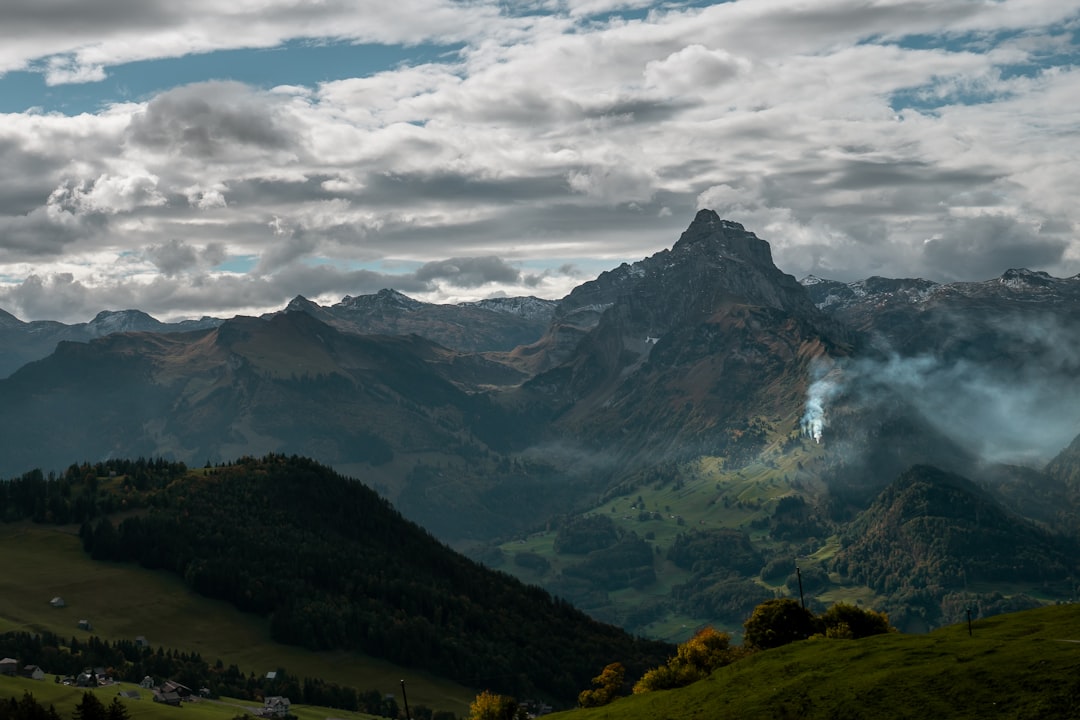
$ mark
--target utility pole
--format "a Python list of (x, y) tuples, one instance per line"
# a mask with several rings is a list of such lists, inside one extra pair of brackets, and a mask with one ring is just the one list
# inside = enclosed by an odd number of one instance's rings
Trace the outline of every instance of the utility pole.
[(400, 682), (402, 693), (406, 720), (411, 720), (411, 715), (409, 709), (406, 693), (405, 682), (403, 678)]
[(969, 605), (966, 609), (968, 629), (969, 631), (969, 637), (973, 636), (972, 635), (972, 627), (971, 608)]
[(805, 601), (803, 591), (803, 587), (801, 577), (801, 569), (797, 566), (796, 568), (798, 583), (800, 598), (802, 609), (806, 609)]

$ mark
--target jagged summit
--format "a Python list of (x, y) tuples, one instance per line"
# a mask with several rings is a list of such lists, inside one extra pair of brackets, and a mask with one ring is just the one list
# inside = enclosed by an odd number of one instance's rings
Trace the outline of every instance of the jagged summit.
[(747, 231), (742, 224), (721, 218), (714, 210), (704, 209), (698, 212), (693, 221), (672, 248), (673, 252), (686, 252), (692, 247), (704, 246), (713, 252), (717, 252), (731, 259), (748, 261), (765, 266), (773, 266), (770, 245), (765, 241), (760, 239), (752, 232)]
[(285, 312), (307, 312), (315, 308), (319, 308), (318, 304), (308, 299), (302, 295), (297, 295), (288, 303), (284, 309)]
[(414, 299), (394, 289), (385, 288), (372, 295), (351, 296), (347, 295), (335, 307), (357, 308), (361, 307), (372, 308), (391, 308), (397, 310), (414, 311), (423, 307), (425, 303)]
[(1053, 277), (1044, 271), (1034, 271), (1024, 268), (1007, 269), (998, 279), (1001, 284), (1013, 287), (1046, 287), (1060, 280)]
[(500, 297), (457, 303), (463, 307), (474, 307), (495, 312), (513, 315), (531, 319), (549, 320), (558, 301), (538, 298), (534, 296), (525, 297)]

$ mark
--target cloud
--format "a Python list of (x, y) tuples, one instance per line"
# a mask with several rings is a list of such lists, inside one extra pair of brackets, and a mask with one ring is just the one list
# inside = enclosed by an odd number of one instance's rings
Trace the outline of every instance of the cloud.
[(498, 257), (490, 257), (455, 258), (423, 264), (415, 273), (415, 279), (426, 282), (441, 281), (460, 288), (476, 288), (491, 283), (504, 283), (511, 284), (517, 282), (521, 276), (521, 272)]
[(147, 247), (144, 254), (149, 261), (165, 276), (170, 278), (189, 271), (213, 267), (225, 261), (227, 254), (223, 245), (219, 243), (211, 243), (201, 248), (174, 238), (164, 243)]
[(935, 274), (957, 277), (959, 268), (963, 268), (962, 277), (976, 277), (989, 278), (1000, 274), (1004, 269), (1017, 268), (1039, 269), (1053, 266), (1061, 260), (1070, 240), (1065, 233), (1043, 232), (1038, 227), (1009, 216), (981, 214), (974, 217), (959, 218), (950, 222), (939, 236), (927, 240), (924, 246), (923, 255), (926, 266), (936, 270)]
[[(71, 273), (71, 293), (90, 304), (112, 298), (178, 313), (278, 307), (296, 292), (312, 297), (346, 287), (349, 270), (309, 272), (311, 267), (422, 267), (429, 276), (405, 278), (427, 299), (474, 299), (489, 293), (565, 295), (575, 280), (558, 267), (577, 266), (579, 280), (671, 245), (699, 207), (711, 207), (767, 239), (782, 270), (848, 280), (875, 275), (983, 279), (1012, 266), (1039, 267), (1060, 276), (1080, 272), (1076, 118), (1080, 113), (1080, 65), (1071, 58), (1076, 9), (1048, 0), (1014, 3), (863, 2), (844, 0), (661, 4), (615, 0), (557, 0), (522, 4), (405, 0), (394, 4), (249, 0), (240, 14), (219, 3), (112, 2), (48, 4), (18, 0), (5, 6), (6, 42), (0, 46), (0, 69), (25, 68), (66, 84), (106, 76), (77, 90), (93, 92), (118, 64), (171, 56), (182, 70), (194, 55), (232, 48), (277, 48), (260, 60), (286, 64), (296, 43), (416, 43), (417, 58), (328, 83), (317, 73), (270, 88), (211, 78), (76, 116), (29, 112), (0, 115), (0, 253), (7, 296), (33, 273), (45, 279)], [(242, 274), (221, 274), (211, 257), (255, 258)], [(429, 42), (461, 43), (440, 57)]]
[(208, 159), (233, 156), (242, 150), (280, 150), (292, 148), (296, 140), (273, 95), (259, 93), (244, 85), (234, 82), (210, 82), (184, 86), (161, 94), (148, 103), (145, 109), (132, 117), (129, 136), (133, 142), (148, 148), (176, 154)]

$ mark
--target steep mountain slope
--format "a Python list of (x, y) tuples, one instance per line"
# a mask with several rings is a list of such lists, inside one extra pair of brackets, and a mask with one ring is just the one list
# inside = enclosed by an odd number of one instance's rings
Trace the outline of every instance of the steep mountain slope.
[(499, 298), (473, 303), (435, 304), (418, 301), (392, 289), (384, 289), (373, 295), (347, 296), (338, 303), (325, 307), (299, 296), (293, 299), (282, 312), (298, 311), (307, 313), (342, 331), (364, 334), (402, 335), (415, 334), (449, 348), (463, 352), (509, 351), (520, 345), (533, 342), (545, 332), (556, 302), (537, 298)]
[(138, 310), (112, 311), (101, 311), (91, 322), (69, 325), (53, 321), (22, 322), (9, 313), (0, 309), (0, 378), (7, 377), (26, 363), (43, 358), (53, 352), (59, 343), (64, 341), (83, 342), (117, 332), (146, 332), (167, 333), (186, 332), (214, 327), (222, 322), (214, 318), (205, 317), (197, 321), (185, 321), (174, 323), (163, 323)]
[[(296, 297), (282, 310), (269, 316), (290, 312), (304, 312), (342, 331), (361, 334), (418, 335), (449, 348), (465, 352), (508, 351), (518, 346), (536, 341), (545, 332), (557, 302), (532, 297), (516, 298), (496, 298), (472, 303), (446, 304), (423, 303), (390, 289), (384, 289), (373, 295), (347, 296), (339, 303), (324, 307), (301, 296)], [(0, 378), (7, 377), (21, 366), (50, 355), (61, 341), (83, 342), (121, 332), (179, 333), (213, 328), (225, 321), (212, 317), (164, 323), (139, 310), (102, 311), (89, 322), (70, 325), (54, 321), (24, 322), (0, 308)]]
[(1018, 355), (1051, 356), (1060, 341), (1080, 331), (1080, 318), (1072, 310), (1080, 300), (1080, 277), (1054, 278), (1046, 273), (1022, 269), (1012, 269), (988, 281), (939, 284), (919, 279), (892, 279), (876, 277), (847, 284), (811, 277), (801, 280), (816, 305), (831, 316), (858, 331), (871, 334), (891, 350), (904, 355), (932, 354), (945, 359), (963, 359), (985, 363), (999, 361), (1015, 363)]
[[(638, 673), (665, 658), (672, 648), (664, 643), (639, 639), (593, 620), (547, 593), (477, 564), (456, 553), (407, 520), (368, 487), (306, 459), (276, 455), (196, 471), (159, 463), (119, 461), (75, 468), (58, 481), (27, 478), (17, 484), (11, 504), (29, 515), (34, 503), (23, 502), (30, 491), (57, 498), (66, 484), (68, 513), (98, 513), (81, 530), (84, 545), (94, 559), (133, 562), (178, 574), (195, 592), (232, 603), (240, 610), (268, 617), (274, 640), (318, 650), (353, 649), (468, 685), (571, 704), (579, 691), (614, 655)], [(121, 516), (105, 514), (121, 507), (129, 510)]]
[(499, 382), (513, 372), (475, 356), (463, 357), (416, 337), (360, 336), (342, 333), (302, 313), (288, 313), (269, 319), (235, 318), (212, 330), (183, 334), (116, 334), (88, 343), (62, 343), (50, 358), (28, 365), (0, 384), (0, 426), (5, 444), (0, 473), (15, 474), (35, 466), (62, 467), (72, 462), (116, 455), (162, 455), (196, 463), (270, 451), (295, 452), (338, 463), (361, 462), (378, 465), (393, 460), (395, 450), (449, 449), (471, 440), (473, 430), (499, 443), (498, 423), (486, 421), (486, 401), (461, 389), (478, 380)]
[[(562, 432), (611, 451), (616, 445), (653, 458), (684, 457), (703, 452), (751, 456), (759, 447), (764, 432), (791, 431), (801, 410), (811, 360), (827, 353), (845, 353), (845, 332), (819, 312), (798, 282), (775, 267), (768, 244), (738, 224), (720, 219), (714, 212), (703, 209), (673, 247), (632, 265), (623, 265), (578, 288), (560, 303), (549, 338), (565, 334), (568, 326), (583, 330), (595, 317), (595, 323), (560, 363), (527, 383), (527, 393), (552, 399), (560, 408), (556, 425)], [(557, 339), (548, 358), (559, 360)]]
[(1072, 540), (1053, 535), (1000, 506), (990, 495), (966, 478), (928, 466), (914, 466), (889, 485), (867, 510), (845, 528), (842, 539), (843, 547), (832, 566), (838, 572), (867, 585), (889, 598), (888, 607), (898, 628), (917, 629), (940, 620), (946, 595), (989, 584), (1044, 583), (1046, 591), (1070, 597), (1077, 577), (1077, 548)]

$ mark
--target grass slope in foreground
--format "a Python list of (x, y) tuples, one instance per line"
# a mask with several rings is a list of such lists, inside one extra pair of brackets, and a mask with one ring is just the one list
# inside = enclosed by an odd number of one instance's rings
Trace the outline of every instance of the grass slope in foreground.
[(855, 640), (814, 639), (763, 652), (716, 671), (710, 678), (678, 690), (662, 691), (620, 699), (605, 707), (554, 714), (552, 720), (656, 720), (795, 718), (806, 720), (833, 718), (879, 720), (938, 718), (962, 719), (1009, 718), (1013, 720), (1080, 718), (1080, 605), (1062, 605), (997, 616), (975, 622), (971, 638), (966, 625), (949, 626), (925, 635), (890, 634)]

